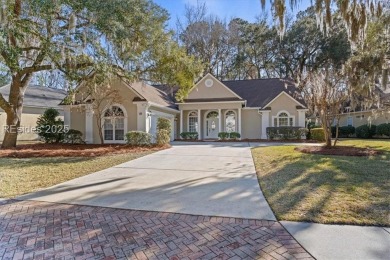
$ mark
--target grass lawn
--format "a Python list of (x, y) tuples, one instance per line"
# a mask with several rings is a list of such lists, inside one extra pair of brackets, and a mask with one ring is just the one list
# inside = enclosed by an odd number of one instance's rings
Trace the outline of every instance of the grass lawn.
[(47, 187), (97, 171), (131, 160), (147, 155), (157, 150), (151, 150), (149, 151), (144, 151), (95, 157), (58, 157), (36, 158), (25, 158), (21, 159), (15, 158), (0, 158), (0, 197), (12, 197), (41, 189)]
[(253, 148), (252, 152), (260, 185), (278, 220), (303, 221), (322, 223), (341, 223), (346, 224), (390, 226), (390, 140), (345, 140), (338, 144), (374, 148), (385, 152), (380, 155), (368, 157), (359, 157), (337, 156), (304, 154), (294, 150), (294, 146), (263, 147)]

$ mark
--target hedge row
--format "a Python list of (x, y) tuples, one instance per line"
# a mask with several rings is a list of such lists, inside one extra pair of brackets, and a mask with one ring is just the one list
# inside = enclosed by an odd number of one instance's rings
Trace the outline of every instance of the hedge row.
[(267, 138), (271, 140), (276, 139), (282, 139), (286, 140), (291, 139), (298, 139), (298, 140), (302, 138), (302, 136), (305, 136), (308, 130), (306, 128), (296, 127), (268, 127), (266, 128)]
[[(385, 123), (377, 126), (375, 125), (363, 125), (358, 127), (348, 126), (339, 127), (339, 132), (338, 137), (342, 138), (355, 137), (365, 139), (369, 139), (375, 136), (382, 137), (390, 137), (390, 123)], [(319, 133), (324, 130), (321, 128), (314, 128), (310, 130), (310, 138), (315, 140), (322, 141), (323, 137), (322, 138), (323, 133)], [(336, 127), (332, 127), (331, 132), (332, 130), (332, 138), (336, 138)], [(314, 134), (313, 132), (314, 129)]]
[(240, 133), (236, 132), (229, 132), (231, 133), (225, 132), (219, 132), (218, 135), (218, 137), (222, 140), (232, 139), (235, 140), (240, 138), (241, 137)]

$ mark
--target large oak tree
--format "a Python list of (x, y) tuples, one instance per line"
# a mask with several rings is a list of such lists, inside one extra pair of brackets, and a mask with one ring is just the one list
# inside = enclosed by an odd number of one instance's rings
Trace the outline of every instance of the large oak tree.
[[(0, 63), (6, 74), (10, 75), (10, 91), (8, 101), (0, 94), (0, 106), (7, 114), (6, 125), (20, 127), (24, 94), (30, 82), (36, 74), (45, 71), (57, 70), (64, 74), (68, 81), (78, 82), (92, 72), (111, 75), (117, 73), (132, 80), (143, 79), (155, 74), (157, 70), (155, 66), (161, 63), (163, 53), (155, 51), (159, 46), (172, 44), (163, 41), (173, 41), (164, 28), (168, 17), (167, 12), (149, 0), (113, 0), (107, 1), (85, 0), (4, 0), (0, 14)], [(17, 133), (6, 132), (3, 142), (2, 147), (12, 147), (16, 145)], [(149, 74), (150, 69), (155, 72)], [(187, 74), (190, 78), (194, 74)]]

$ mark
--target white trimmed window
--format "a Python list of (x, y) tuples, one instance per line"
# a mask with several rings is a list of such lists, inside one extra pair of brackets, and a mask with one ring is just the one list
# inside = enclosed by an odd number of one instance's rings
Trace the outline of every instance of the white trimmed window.
[(289, 115), (287, 112), (279, 112), (279, 114), (275, 117), (273, 117), (274, 123), (273, 121), (274, 127), (279, 127), (294, 126), (294, 117)]
[(232, 132), (236, 132), (236, 116), (235, 112), (230, 110), (231, 111), (227, 111), (225, 115), (225, 131), (229, 133)]
[(124, 140), (125, 130), (125, 115), (123, 110), (118, 106), (112, 106), (105, 111), (104, 116), (104, 123), (103, 128), (104, 140), (111, 141), (120, 141)]
[(188, 132), (198, 132), (198, 113), (195, 111), (193, 111), (189, 113), (188, 118)]

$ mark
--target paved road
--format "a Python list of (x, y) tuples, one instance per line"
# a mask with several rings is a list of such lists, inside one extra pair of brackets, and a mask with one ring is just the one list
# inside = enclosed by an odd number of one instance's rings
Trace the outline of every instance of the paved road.
[(188, 214), (274, 220), (276, 220), (259, 187), (250, 150), (250, 145), (246, 143), (218, 143), (200, 144), (176, 143), (171, 149), (165, 150), (95, 173), (57, 185), (47, 189), (18, 198), (50, 202), (132, 209), (182, 213)]
[(272, 221), (188, 215), (184, 214), (129, 210), (42, 202), (26, 201), (2, 201), (0, 205), (0, 259), (87, 259), (91, 260), (108, 259), (227, 259), (311, 259), (310, 255), (293, 239), (278, 222)]

